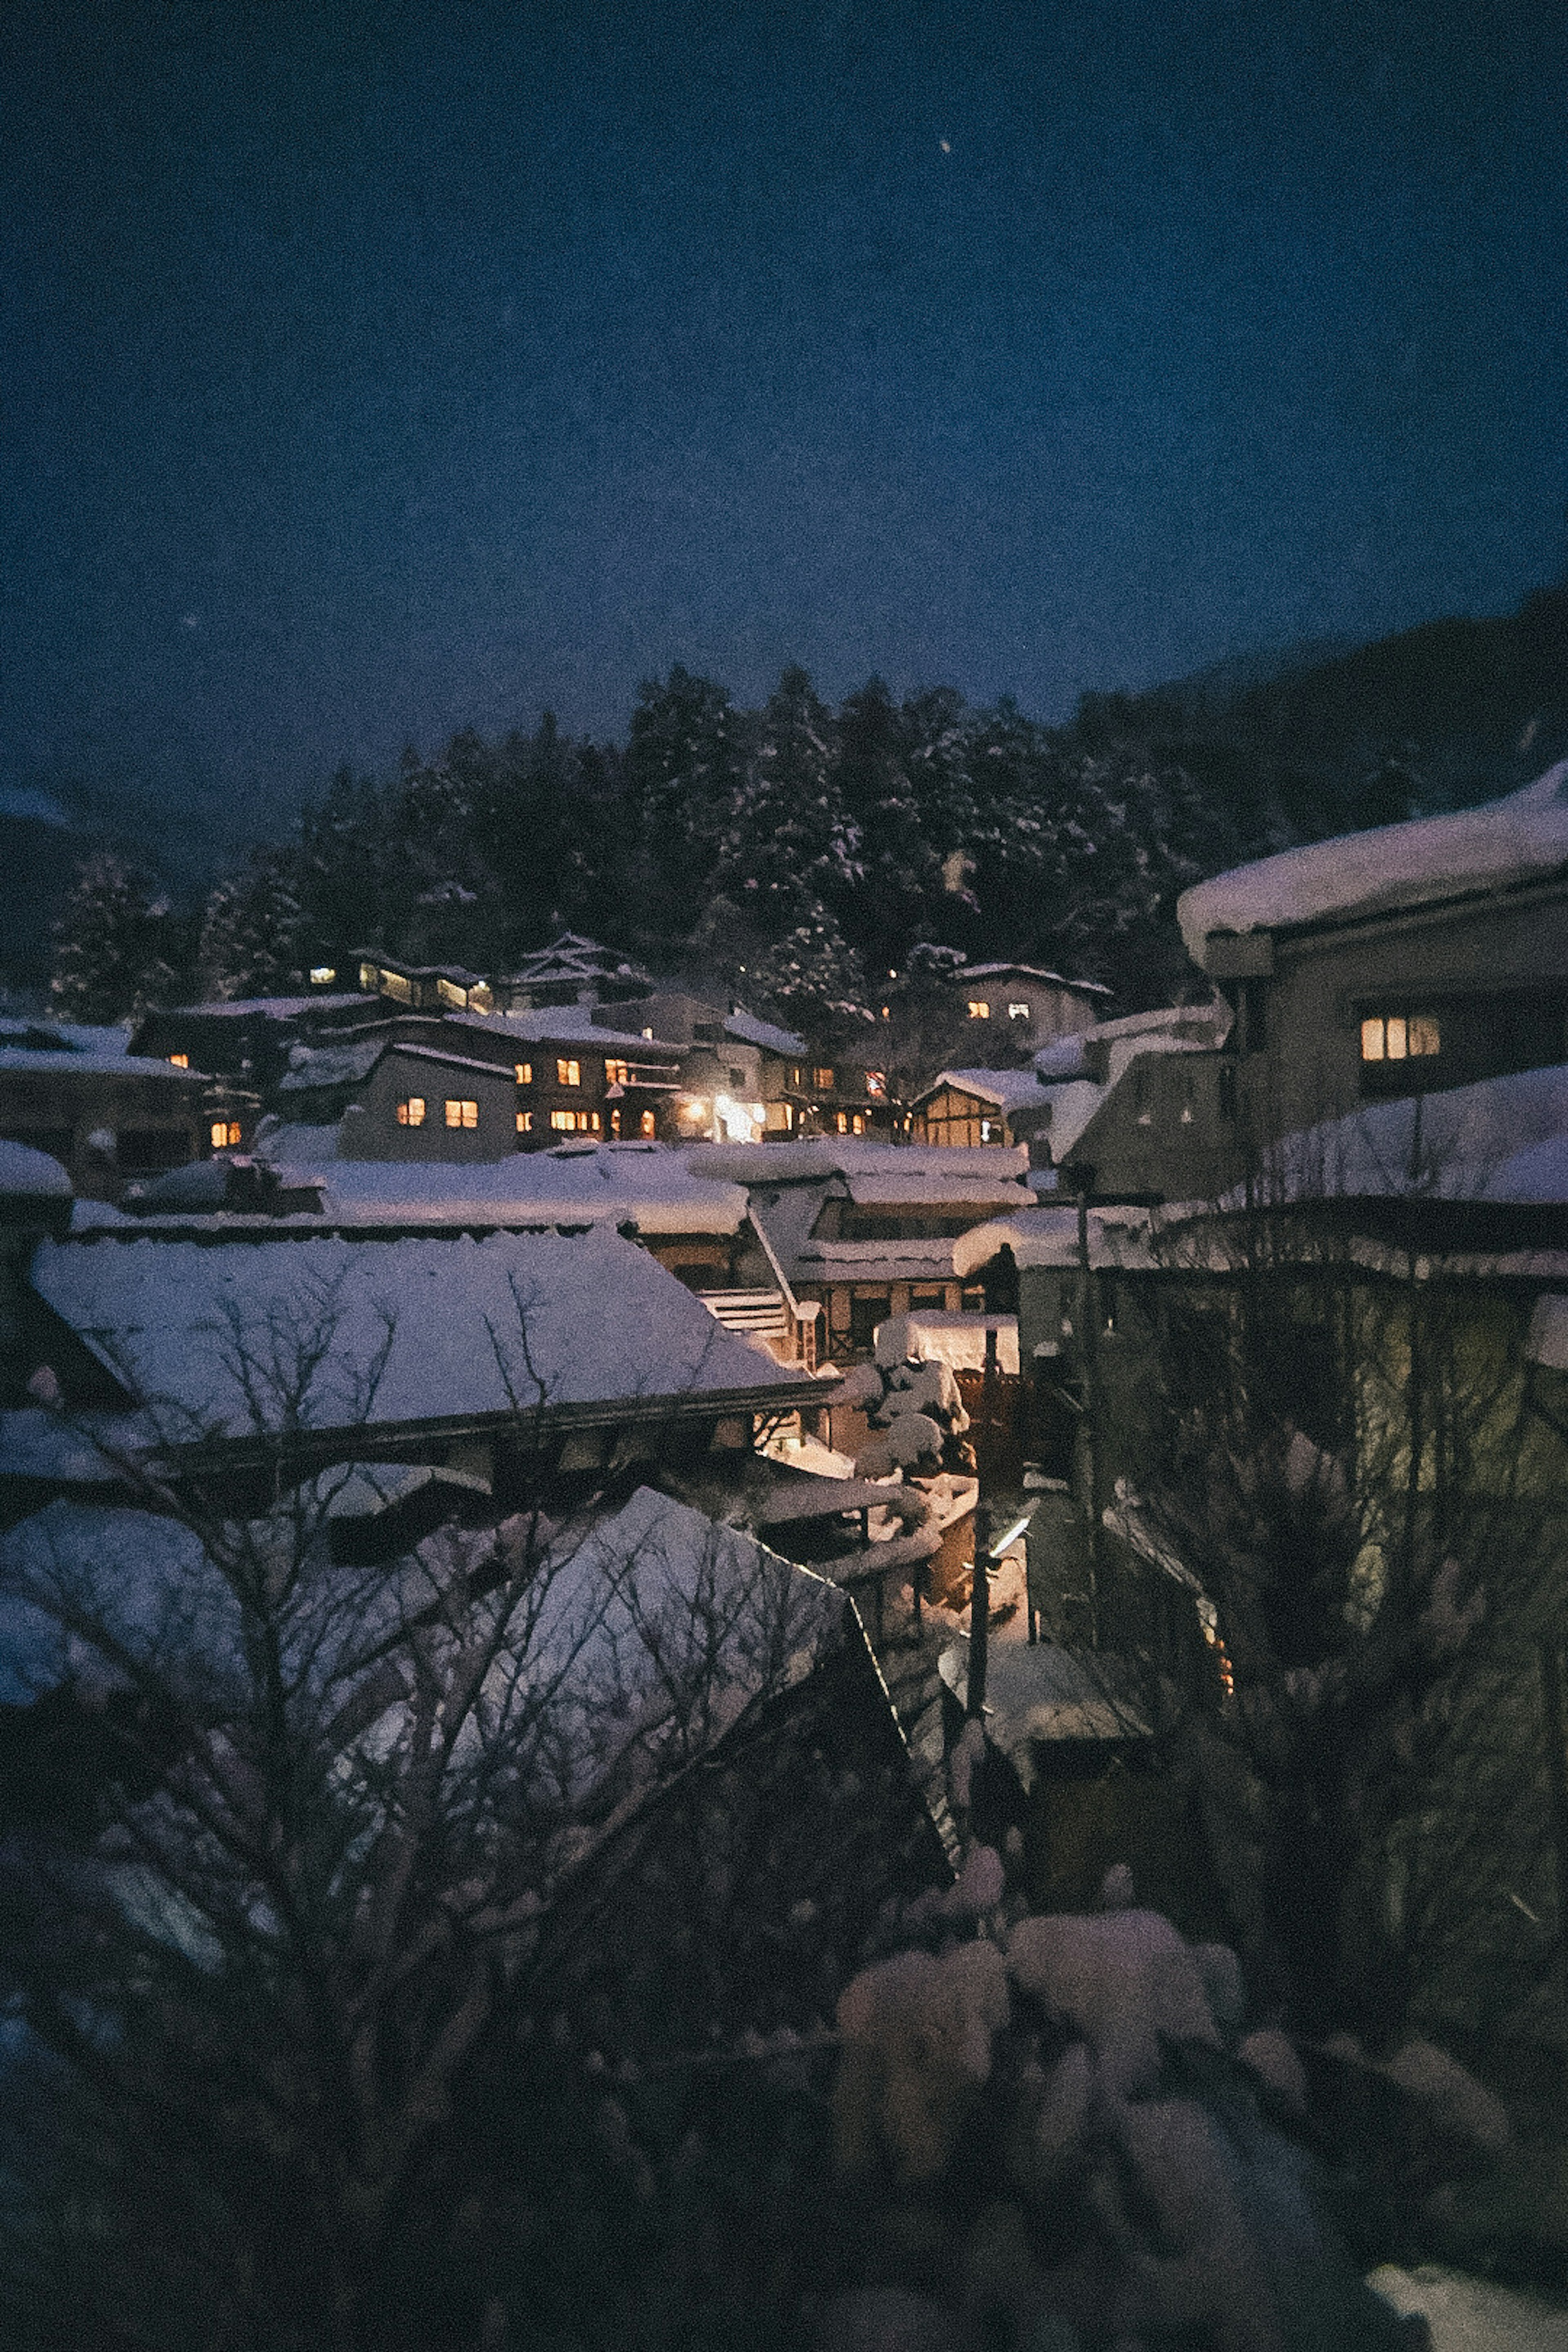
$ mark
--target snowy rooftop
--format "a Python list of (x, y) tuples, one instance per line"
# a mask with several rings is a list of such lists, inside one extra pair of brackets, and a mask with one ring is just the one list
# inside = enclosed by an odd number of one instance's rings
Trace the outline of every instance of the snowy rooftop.
[(492, 1035), (509, 1036), (523, 1044), (579, 1044), (601, 1050), (618, 1049), (623, 1055), (646, 1055), (652, 1051), (678, 1057), (683, 1050), (677, 1043), (645, 1036), (639, 1032), (608, 1028), (595, 1023), (593, 1016), (596, 1007), (591, 1004), (570, 1004), (524, 1012), (513, 1012), (487, 1016), (458, 1013), (444, 1016), (455, 1025), (469, 1024)]
[(1008, 1112), (1038, 1105), (1043, 1098), (1043, 1082), (1032, 1065), (1022, 1069), (952, 1068), (943, 1070), (921, 1098), (926, 1101), (940, 1087), (956, 1087)]
[(1014, 976), (1038, 981), (1079, 993), (1109, 997), (1113, 992), (1107, 985), (1087, 980), (1068, 978), (1057, 971), (1016, 962), (992, 961), (965, 965), (954, 975), (958, 983)]
[(640, 1233), (735, 1234), (746, 1215), (746, 1195), (741, 1186), (691, 1173), (684, 1155), (662, 1146), (611, 1143), (575, 1145), (478, 1164), (382, 1161), (326, 1157), (312, 1169), (295, 1140), (324, 1131), (294, 1129), (267, 1139), (265, 1147), (271, 1163), (320, 1177), (325, 1184), (321, 1215), (339, 1223), (635, 1224)]
[[(647, 1413), (668, 1405), (800, 1385), (767, 1351), (725, 1330), (689, 1291), (636, 1244), (598, 1228), (577, 1236), (505, 1234), (368, 1241), (308, 1237), (212, 1245), (161, 1239), (45, 1243), (33, 1259), (32, 1286), (134, 1393), (172, 1405), (177, 1434), (200, 1425), (243, 1436), (275, 1420), (292, 1396), (300, 1425), (316, 1429), (504, 1415), (516, 1405), (566, 1409), (625, 1403)], [(305, 1377), (301, 1360), (323, 1340), (320, 1361)]]
[[(850, 1178), (879, 1174), (904, 1179), (921, 1177), (993, 1181), (1008, 1169), (1021, 1177), (1028, 1163), (1025, 1146), (1001, 1148), (986, 1153), (983, 1170), (976, 1167), (976, 1152), (968, 1147), (891, 1143), (838, 1136), (828, 1136), (793, 1142), (698, 1146), (689, 1152), (688, 1160), (695, 1172), (721, 1176), (755, 1189), (814, 1181), (841, 1174)], [(932, 1199), (944, 1197), (933, 1189)]]
[(1479, 1081), (1463, 1087), (1373, 1105), (1288, 1137), (1276, 1148), (1270, 1179), (1283, 1198), (1394, 1196), (1523, 1204), (1568, 1203), (1568, 1066), (1555, 1066)]
[[(658, 1771), (717, 1743), (753, 1701), (800, 1682), (842, 1638), (848, 1614), (843, 1597), (826, 1580), (784, 1560), (755, 1538), (644, 1487), (591, 1527), (557, 1533), (540, 1557), (531, 1557), (532, 1528), (520, 1519), (489, 1533), (434, 1535), (395, 1565), (359, 1572), (329, 1564), (322, 1546), (309, 1548), (280, 1630), (295, 1675), (333, 1693), (332, 1713), (442, 1592), (499, 1554), (510, 1573), (497, 1598), (476, 1598), (476, 1614), (510, 1610), (487, 1626), (501, 1712), (516, 1725), (512, 1762), (529, 1769), (530, 1690), (549, 1695), (539, 1734), (556, 1794), (584, 1798), (619, 1765), (634, 1806)], [(233, 1591), (189, 1528), (146, 1513), (59, 1501), (0, 1537), (0, 1703), (23, 1704), (75, 1674), (89, 1688), (123, 1683), (128, 1660), (198, 1701), (244, 1703), (247, 1681), (239, 1615)], [(260, 1521), (230, 1534), (263, 1558), (270, 1546), (293, 1558), (289, 1524)], [(397, 1705), (402, 1686), (394, 1681), (380, 1706)], [(630, 1761), (640, 1748), (653, 1771)]]
[(129, 1033), (121, 1028), (26, 1020), (0, 1019), (0, 1068), (30, 1070), (40, 1074), (81, 1073), (100, 1068), (139, 1076), (163, 1076), (189, 1084), (198, 1074), (177, 1069), (162, 1056), (131, 1056), (128, 1053)]
[(374, 1007), (381, 1000), (360, 992), (334, 992), (322, 990), (301, 995), (253, 997), (197, 1003), (159, 1012), (156, 1016), (162, 1023), (187, 1018), (214, 1019), (238, 1019), (258, 1017), (282, 1022), (296, 1019), (308, 1013), (321, 1011), (346, 1013)]
[[(954, 1271), (964, 1279), (979, 1273), (1004, 1247), (1010, 1250), (1018, 1267), (1071, 1268), (1079, 1263), (1079, 1225), (1076, 1206), (1049, 1206), (1028, 1208), (1014, 1217), (978, 1225), (952, 1244)], [(1147, 1269), (1157, 1264), (1151, 1247), (1153, 1228), (1150, 1210), (1110, 1204), (1088, 1211), (1088, 1234), (1090, 1261), (1095, 1266)]]
[(1476, 808), (1415, 820), (1296, 848), (1230, 871), (1185, 891), (1178, 902), (1178, 918), (1188, 952), (1202, 965), (1205, 938), (1215, 932), (1242, 933), (1365, 916), (1527, 882), (1558, 873), (1568, 864), (1568, 761), (1563, 761), (1521, 791)]
[(0, 1197), (11, 1199), (70, 1198), (73, 1192), (70, 1179), (59, 1162), (41, 1151), (21, 1143), (0, 1139)]
[(584, 936), (563, 932), (552, 944), (523, 956), (507, 980), (515, 983), (552, 984), (569, 981), (609, 978), (646, 980), (648, 975), (633, 960)]
[(970, 1152), (965, 1156), (977, 1166), (932, 1173), (884, 1170), (850, 1171), (844, 1180), (851, 1202), (861, 1206), (898, 1205), (974, 1208), (978, 1213), (994, 1204), (1000, 1206), (1021, 1202), (1025, 1197), (1022, 1181), (1008, 1165), (998, 1171), (990, 1168), (991, 1152)]
[(385, 1048), (385, 1038), (372, 1038), (348, 1044), (326, 1044), (309, 1047), (296, 1045), (291, 1050), (289, 1068), (280, 1080), (280, 1090), (297, 1091), (331, 1086), (358, 1084), (365, 1078)]
[(739, 1040), (762, 1049), (788, 1056), (804, 1055), (806, 1050), (805, 1041), (794, 1033), (753, 1016), (737, 1005), (726, 1018), (723, 1025), (728, 1034)]

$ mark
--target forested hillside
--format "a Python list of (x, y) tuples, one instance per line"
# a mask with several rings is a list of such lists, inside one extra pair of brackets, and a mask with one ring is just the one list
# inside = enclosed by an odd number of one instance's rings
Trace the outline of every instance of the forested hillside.
[(1269, 849), (1502, 792), (1541, 770), (1568, 739), (1568, 587), (1537, 594), (1508, 619), (1439, 622), (1367, 647), (1264, 667), (1237, 664), (1139, 697), (1086, 696), (1067, 729), (1047, 729), (1006, 702), (978, 710), (944, 688), (897, 701), (878, 678), (830, 709), (801, 668), (787, 669), (763, 709), (740, 709), (722, 685), (677, 668), (642, 688), (623, 745), (569, 739), (548, 712), (534, 732), (492, 740), (462, 731), (433, 758), (409, 751), (389, 780), (339, 774), (286, 838), (261, 845), (193, 912), (166, 909), (153, 865), (107, 855), (87, 870), (62, 919), (55, 1000), (79, 1017), (115, 1018), (126, 994), (231, 996), (278, 988), (367, 942), (406, 955), (500, 969), (563, 924), (611, 940), (664, 971), (725, 985), (794, 1019), (855, 1019), (924, 942), (981, 958), (1014, 956), (1110, 984), (1123, 1010), (1164, 1000), (1191, 981), (1170, 916), (1189, 881)]

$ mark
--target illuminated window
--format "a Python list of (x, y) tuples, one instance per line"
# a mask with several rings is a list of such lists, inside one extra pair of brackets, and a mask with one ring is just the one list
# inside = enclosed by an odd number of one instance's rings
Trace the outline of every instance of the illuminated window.
[(990, 1017), (991, 1008), (988, 1001), (981, 1000), (969, 1000), (967, 1005), (968, 1014), (971, 1019), (986, 1019)]
[(557, 1059), (557, 1082), (563, 1087), (577, 1087), (581, 1085), (581, 1067), (579, 1060), (562, 1057)]
[(1016, 1019), (1028, 1020), (1031, 1016), (1031, 1006), (1026, 1002), (1009, 1002), (1007, 1008), (1008, 1019)]
[(188, 1054), (181, 1053), (170, 1054), (168, 1058), (173, 1066), (187, 1070), (190, 1066), (190, 1058)]
[(487, 1015), (494, 1010), (494, 994), (488, 984), (480, 981), (468, 989), (468, 1008), (470, 1012)]
[(445, 1103), (445, 1123), (448, 1129), (476, 1129), (479, 1123), (479, 1106), (476, 1099), (446, 1098)]
[(622, 1130), (621, 1113), (618, 1106), (611, 1110), (609, 1123), (609, 1131), (612, 1139), (620, 1139)]
[(557, 1132), (569, 1133), (588, 1132), (591, 1127), (588, 1112), (568, 1109), (553, 1109), (549, 1116), (552, 1129)]
[(237, 1147), (242, 1139), (242, 1127), (240, 1121), (218, 1119), (212, 1123), (210, 1131), (212, 1147), (216, 1150)]
[(803, 1080), (803, 1071), (800, 1066), (793, 1066), (790, 1070), (789, 1078), (789, 1084), (791, 1087), (797, 1090), (801, 1087)]
[(1438, 1055), (1441, 1046), (1440, 1029), (1436, 1015), (1427, 1013), (1388, 1013), (1366, 1018), (1361, 1022), (1361, 1053), (1363, 1063), (1396, 1062)]
[(608, 1058), (605, 1065), (606, 1086), (619, 1085), (625, 1087), (628, 1081), (628, 1066), (626, 1060)]
[(437, 982), (437, 994), (440, 1002), (458, 1010), (467, 1009), (468, 1001), (468, 991), (442, 977), (438, 977)]
[(412, 1128), (421, 1127), (425, 1122), (426, 1105), (424, 1097), (409, 1097), (397, 1102), (395, 1108), (396, 1122), (401, 1126)]
[(531, 1110), (516, 1112), (516, 1131), (521, 1134), (531, 1133), (533, 1123), (533, 1114)]
[(651, 1109), (644, 1109), (640, 1115), (640, 1131), (643, 1138), (653, 1139), (656, 1133), (656, 1113)]
[(379, 974), (382, 992), (397, 1001), (412, 1004), (414, 998), (412, 981), (403, 975), (383, 969)]
[(527, 1086), (532, 1083), (532, 1067), (531, 1062), (519, 1062), (515, 1066), (517, 1083), (521, 1086)]
[(868, 1097), (874, 1101), (885, 1101), (887, 1097), (887, 1078), (885, 1071), (868, 1069), (865, 1073), (865, 1087)]
[(360, 967), (360, 982), (362, 990), (368, 992), (375, 990), (378, 983), (377, 967), (370, 963), (362, 963)]
[(858, 1137), (865, 1134), (865, 1118), (863, 1113), (856, 1112), (852, 1115), (851, 1125), (851, 1132)]
[(848, 1132), (848, 1115), (841, 1109), (836, 1113), (836, 1128), (837, 1132), (841, 1134)]
[(812, 1081), (814, 1089), (819, 1092), (832, 1091), (836, 1083), (836, 1074), (833, 1066), (819, 1066), (813, 1067)]
[(329, 965), (320, 965), (310, 968), (310, 979), (312, 985), (321, 986), (330, 984), (337, 978), (336, 968)]

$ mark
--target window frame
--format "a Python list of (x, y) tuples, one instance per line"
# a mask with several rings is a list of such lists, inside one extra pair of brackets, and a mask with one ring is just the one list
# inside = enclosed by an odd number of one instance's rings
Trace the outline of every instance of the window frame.
[(395, 1108), (395, 1123), (405, 1129), (420, 1129), (426, 1124), (427, 1113), (427, 1097), (411, 1097), (398, 1100)]
[(444, 1099), (444, 1120), (447, 1130), (470, 1132), (477, 1131), (479, 1122), (479, 1107), (477, 1098), (447, 1097)]

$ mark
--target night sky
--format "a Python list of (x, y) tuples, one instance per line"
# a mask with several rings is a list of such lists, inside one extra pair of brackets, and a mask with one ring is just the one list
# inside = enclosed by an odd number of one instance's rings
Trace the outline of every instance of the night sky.
[(1084, 687), (1142, 686), (1247, 649), (1381, 634), (1447, 611), (1499, 612), (1562, 569), (1568, 474), (1568, 18), (1552, 5), (1173, 0), (832, 0), (825, 6), (291, 1), (16, 0), (1, 26), (5, 436), (0, 554), (5, 663), (3, 787), (68, 776), (222, 803), (235, 825), (297, 799), (341, 758), (384, 768), (408, 738), (432, 749), (458, 724), (531, 726), (548, 703), (569, 729), (622, 735), (639, 678), (682, 661), (757, 701), (793, 658), (835, 697), (879, 669), (898, 690), (941, 681), (1058, 719)]

